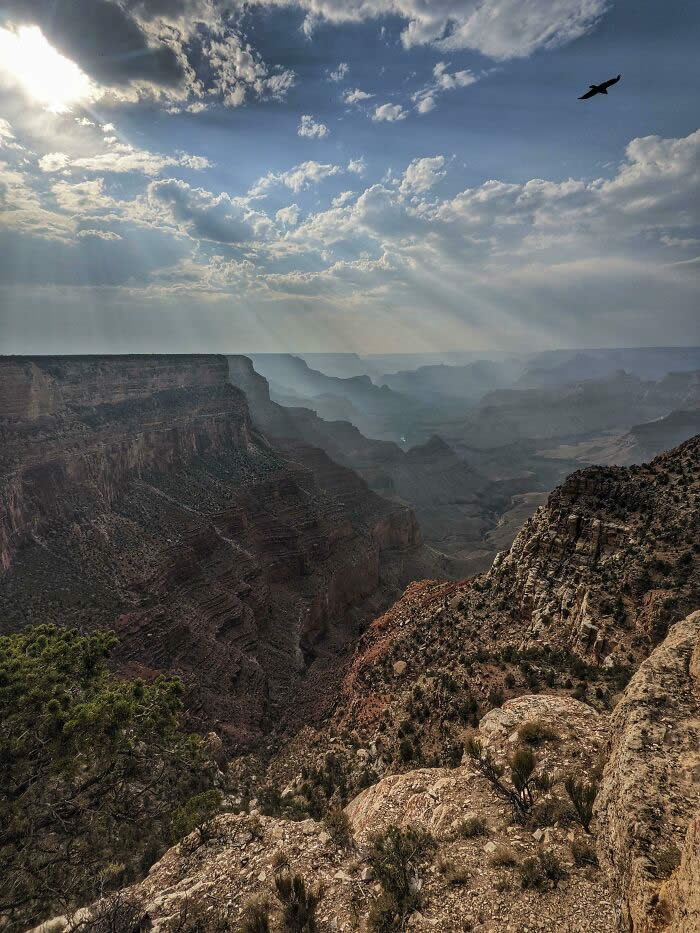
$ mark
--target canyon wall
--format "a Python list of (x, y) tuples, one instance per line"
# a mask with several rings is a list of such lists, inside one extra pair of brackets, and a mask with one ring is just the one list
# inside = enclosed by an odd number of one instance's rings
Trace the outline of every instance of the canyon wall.
[[(377, 497), (353, 471), (333, 463), (323, 451), (300, 443), (285, 447), (271, 443), (252, 422), (244, 393), (229, 383), (226, 358), (213, 356), (8, 358), (0, 360), (0, 439), (0, 629), (5, 632), (38, 622), (115, 628), (120, 636), (119, 662), (127, 671), (149, 677), (161, 672), (181, 674), (187, 686), (189, 719), (198, 728), (216, 727), (232, 748), (246, 748), (272, 726), (297, 722), (302, 707), (322, 717), (328, 680), (339, 675), (324, 663), (326, 651), (345, 652), (363, 625), (398, 593), (425, 555), (412, 511)], [(313, 684), (314, 703), (303, 703), (306, 684)]]

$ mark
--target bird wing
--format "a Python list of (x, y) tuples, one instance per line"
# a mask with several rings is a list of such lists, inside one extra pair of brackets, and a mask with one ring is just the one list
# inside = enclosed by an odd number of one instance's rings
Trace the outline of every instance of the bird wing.
[(621, 76), (619, 75), (616, 77), (608, 80), (601, 85), (601, 87), (606, 89), (615, 84), (619, 81)]
[(588, 99), (594, 96), (598, 93), (598, 89), (591, 89), (586, 93), (578, 98), (583, 100)]

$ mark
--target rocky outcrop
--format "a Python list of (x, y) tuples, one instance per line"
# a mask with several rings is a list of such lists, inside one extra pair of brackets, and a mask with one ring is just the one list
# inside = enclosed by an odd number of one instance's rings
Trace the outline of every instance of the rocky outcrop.
[(0, 432), (3, 443), (0, 483), (0, 606), (3, 632), (39, 622), (116, 628), (120, 636), (119, 660), (127, 671), (151, 678), (159, 672), (179, 673), (187, 683), (190, 723), (200, 729), (218, 728), (230, 749), (246, 747), (269, 728), (325, 716), (340, 666), (323, 662), (350, 649), (361, 627), (396, 596), (418, 567), (434, 566), (421, 547), (420, 534), (411, 510), (376, 496), (359, 477), (309, 444), (272, 445), (251, 420), (245, 395), (229, 383), (225, 357), (156, 357), (14, 358), (0, 361)]
[(667, 923), (666, 929), (675, 933), (695, 933), (700, 927), (700, 813), (691, 820), (681, 854), (680, 864), (668, 880), (661, 885), (659, 900), (662, 913)]
[(645, 465), (631, 468), (598, 467), (572, 473), (525, 525), (508, 552), (498, 555), (487, 577), (490, 586), (518, 610), (526, 645), (554, 637), (575, 652), (612, 665), (631, 652), (637, 655), (642, 637), (657, 644), (670, 623), (696, 607), (699, 595), (693, 570), (698, 555), (690, 546), (697, 538), (700, 521), (696, 492), (700, 465), (700, 436)]
[[(218, 911), (226, 915), (229, 928), (239, 930), (245, 906), (256, 897), (271, 904), (272, 929), (277, 930), (274, 891), (274, 875), (286, 864), (310, 885), (320, 882), (324, 890), (317, 912), (318, 930), (323, 932), (367, 930), (367, 917), (380, 889), (367, 860), (372, 833), (391, 826), (412, 827), (432, 834), (435, 846), (420, 863), (412, 865), (413, 886), (421, 902), (408, 919), (408, 928), (423, 933), (436, 929), (547, 933), (609, 933), (614, 927), (614, 899), (604, 873), (574, 864), (570, 843), (583, 840), (582, 830), (557, 824), (544, 827), (513, 825), (511, 811), (469, 762), (457, 768), (419, 768), (387, 777), (360, 793), (345, 809), (353, 835), (351, 847), (334, 840), (323, 823), (310, 819), (295, 821), (261, 815), (252, 800), (250, 813), (219, 815), (208, 828), (206, 843), (197, 846), (196, 834), (173, 848), (152, 868), (144, 881), (125, 890), (122, 896), (137, 900), (156, 931), (176, 930), (184, 904), (195, 917)], [(606, 719), (576, 701), (530, 695), (506, 705), (502, 719), (509, 727), (501, 731), (491, 713), (482, 722), (478, 734), (500, 761), (513, 750), (512, 732), (534, 717), (559, 729), (558, 737), (537, 749), (538, 761), (555, 775), (588, 768), (607, 738)], [(558, 860), (564, 874), (554, 890), (549, 882), (541, 891), (522, 888), (518, 866), (542, 849)], [(472, 834), (462, 829), (465, 820), (482, 820), (482, 829)], [(562, 796), (560, 778), (547, 797), (550, 804)], [(497, 854), (508, 852), (510, 863), (499, 862)]]
[(674, 625), (666, 639), (640, 667), (611, 717), (610, 751), (596, 808), (600, 830), (599, 846), (608, 868), (613, 872), (621, 902), (621, 927), (630, 933), (697, 930), (700, 923), (698, 820), (700, 797), (700, 610)]

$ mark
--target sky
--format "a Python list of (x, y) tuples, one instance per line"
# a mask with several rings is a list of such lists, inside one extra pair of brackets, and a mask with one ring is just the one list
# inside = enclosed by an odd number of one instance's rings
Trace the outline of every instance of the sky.
[[(0, 0), (0, 353), (350, 351), (364, 353), (700, 344), (700, 55), (700, 4), (678, 0), (371, 0)], [(623, 74), (606, 96), (578, 100), (590, 84)]]

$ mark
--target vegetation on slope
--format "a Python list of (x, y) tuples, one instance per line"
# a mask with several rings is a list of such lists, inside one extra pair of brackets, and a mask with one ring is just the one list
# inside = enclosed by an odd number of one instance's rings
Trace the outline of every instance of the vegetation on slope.
[(107, 660), (118, 639), (109, 631), (83, 635), (76, 631), (44, 625), (0, 638), (0, 862), (4, 867), (0, 881), (0, 912), (11, 928), (20, 929), (54, 911), (66, 911), (140, 876), (174, 839), (173, 825), (183, 832), (193, 828), (183, 816), (198, 809), (191, 804), (211, 787), (213, 772), (207, 765), (200, 740), (181, 731), (179, 723), (182, 687), (178, 681), (160, 678), (153, 684), (118, 679), (107, 668)]

